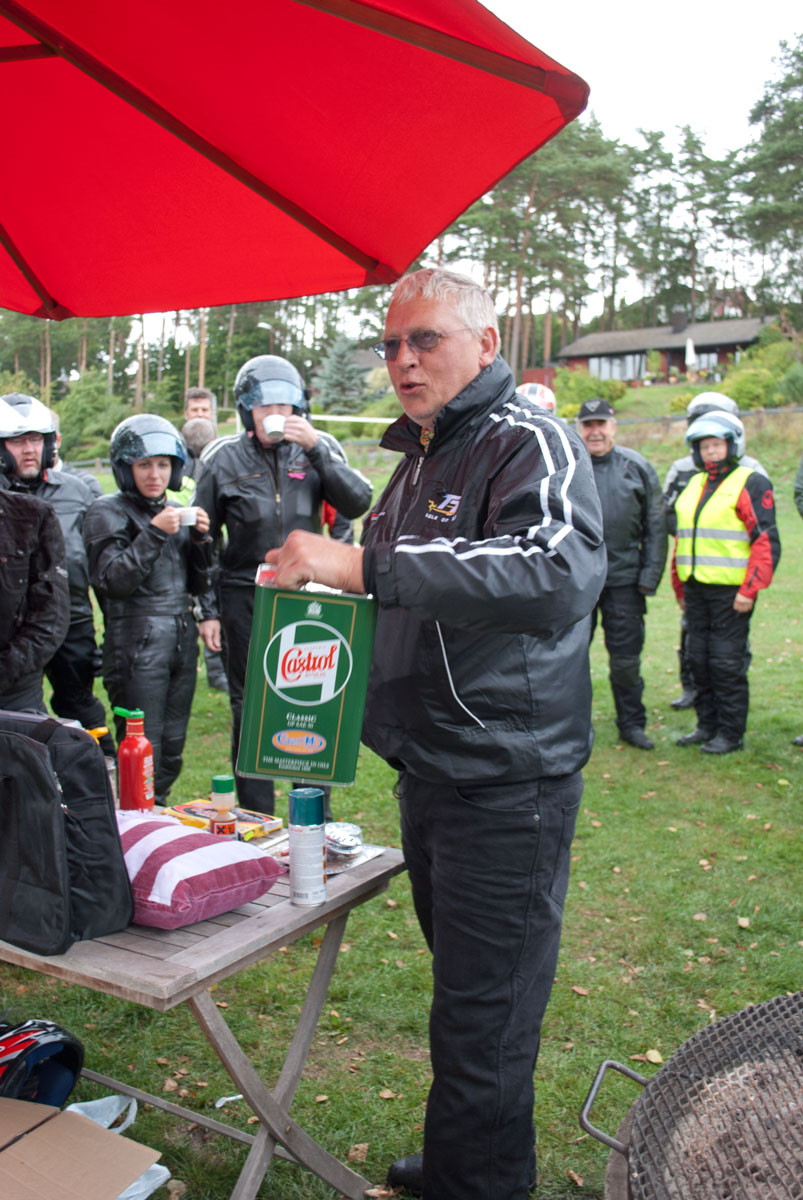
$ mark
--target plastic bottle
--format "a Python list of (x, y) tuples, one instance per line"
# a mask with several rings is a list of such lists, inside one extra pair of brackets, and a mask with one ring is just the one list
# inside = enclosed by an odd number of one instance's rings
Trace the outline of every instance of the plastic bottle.
[(212, 792), (210, 796), (210, 802), (215, 809), (215, 813), (210, 819), (209, 832), (221, 837), (236, 839), (238, 835), (237, 830), (236, 816), (233, 810), (235, 802), (234, 789), (234, 777), (230, 775), (217, 775), (212, 777)]
[(324, 794), (321, 788), (301, 787), (289, 791), (289, 853), (290, 897), (293, 904), (304, 906), (312, 906), (324, 903), (326, 899), (325, 870), (326, 849), (325, 845)]
[(118, 748), (118, 778), (119, 806), (121, 810), (151, 811), (154, 805), (153, 762), (153, 749), (151, 743), (144, 733), (144, 712), (140, 710), (128, 710), (116, 706), (113, 711), (126, 719), (126, 733)]

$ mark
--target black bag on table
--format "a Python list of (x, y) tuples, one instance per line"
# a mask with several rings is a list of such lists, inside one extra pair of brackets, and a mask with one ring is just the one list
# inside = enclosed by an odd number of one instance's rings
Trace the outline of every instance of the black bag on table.
[(124, 929), (133, 919), (133, 897), (119, 838), (112, 792), (103, 752), (89, 733), (82, 729), (41, 715), (0, 711), (0, 939), (40, 955), (62, 954), (75, 941), (98, 937)]

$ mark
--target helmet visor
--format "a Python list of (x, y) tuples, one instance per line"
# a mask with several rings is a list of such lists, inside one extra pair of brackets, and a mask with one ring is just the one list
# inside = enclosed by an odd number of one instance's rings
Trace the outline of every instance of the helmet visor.
[(249, 410), (268, 405), (290, 405), (296, 408), (304, 408), (304, 399), (302, 390), (288, 380), (278, 379), (271, 379), (257, 382), (252, 382), (248, 390), (247, 397), (243, 397)]
[(123, 461), (134, 462), (146, 457), (163, 456), (178, 458), (182, 463), (187, 460), (182, 447), (176, 436), (167, 431), (153, 430), (142, 434), (133, 439), (131, 447), (126, 447), (127, 453), (123, 453)]

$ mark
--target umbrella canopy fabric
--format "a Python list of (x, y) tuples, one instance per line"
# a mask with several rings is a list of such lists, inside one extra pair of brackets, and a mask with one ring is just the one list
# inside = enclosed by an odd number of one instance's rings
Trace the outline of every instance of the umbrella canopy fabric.
[(474, 0), (168, 0), (0, 0), (0, 101), (6, 115), (1, 136), (4, 186), (0, 206), (0, 306), (41, 317), (100, 316), (283, 298), (393, 281), (459, 213), (584, 109), (589, 89), (582, 80), (516, 34)]

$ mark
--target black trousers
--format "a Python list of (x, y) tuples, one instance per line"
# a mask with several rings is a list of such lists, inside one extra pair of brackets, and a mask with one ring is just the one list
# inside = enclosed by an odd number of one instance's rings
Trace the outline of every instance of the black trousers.
[(644, 645), (646, 600), (636, 585), (604, 587), (592, 616), (592, 638), (599, 613), (601, 619), (605, 643), (609, 658), (609, 676), (616, 712), (616, 722), (620, 731), (636, 728), (644, 729), (647, 715), (642, 699), (644, 684), (640, 674), (640, 656)]
[[(77, 720), (86, 730), (108, 725), (104, 704), (93, 692), (97, 650), (93, 620), (88, 617), (71, 623), (64, 641), (45, 669), (53, 690), (49, 705), (58, 717)], [(110, 732), (99, 740), (105, 755), (113, 756), (115, 752), (114, 740)]]
[(688, 652), (696, 689), (695, 708), (699, 727), (713, 736), (720, 733), (732, 741), (741, 740), (745, 731), (749, 706), (748, 670), (750, 665), (749, 632), (751, 614), (734, 611), (733, 602), (738, 590), (735, 586), (701, 584), (694, 580), (684, 582), (685, 613)]
[[(224, 583), (220, 590), (220, 605), (225, 671), (228, 682), (232, 716), (231, 747), (232, 765), (236, 765), (242, 721), (243, 697), (254, 605), (254, 587), (226, 587)], [(241, 807), (273, 815), (275, 808), (275, 790), (273, 780), (240, 776), (234, 772), (238, 803)], [(324, 786), (325, 818), (331, 820), (330, 789)]]
[[(153, 745), (154, 769), (154, 790), (158, 803), (165, 803), (171, 786), (180, 773), (183, 751), (196, 683), (198, 647), (197, 627), (190, 613), (179, 615), (147, 615), (107, 620), (104, 644), (104, 681), (112, 706), (144, 710), (144, 732)], [(115, 716), (119, 741), (125, 735), (125, 719)]]
[(433, 993), (430, 1021), (430, 1041), (433, 1081), (427, 1104), (424, 1137), (424, 1200), (525, 1200), (535, 1171), (533, 1115), (533, 1079), (542, 1021), (554, 978), (570, 864), (570, 848), (583, 788), (580, 772), (571, 775), (511, 784), (487, 785), (432, 783), (403, 772), (399, 784), (402, 843), (417, 915), (432, 955)]

